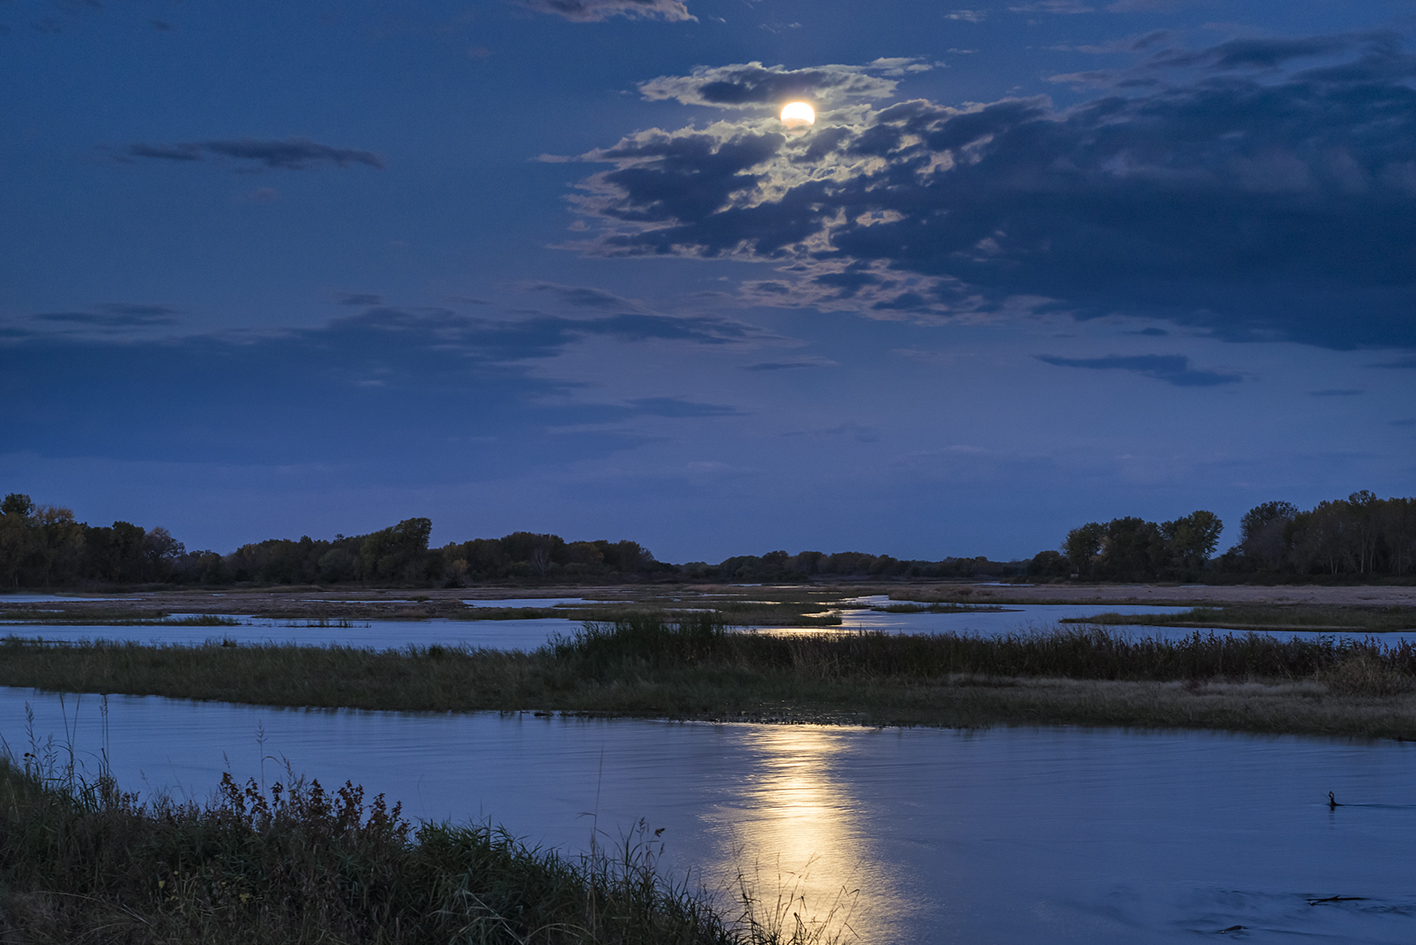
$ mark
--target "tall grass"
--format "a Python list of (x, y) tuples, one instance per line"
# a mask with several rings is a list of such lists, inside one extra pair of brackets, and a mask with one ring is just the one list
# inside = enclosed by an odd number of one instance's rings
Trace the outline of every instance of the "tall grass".
[[(1416, 737), (1416, 648), (1407, 642), (1278, 639), (1267, 635), (1197, 632), (1178, 640), (1125, 636), (1101, 627), (1073, 627), (987, 638), (950, 634), (911, 636), (870, 632), (779, 635), (731, 630), (713, 613), (670, 620), (654, 615), (630, 616), (612, 623), (589, 623), (529, 654), (433, 645), (386, 652), (341, 646), (249, 645), (157, 646), (118, 642), (56, 644), (10, 638), (0, 640), (0, 685), (271, 704), (416, 711), (527, 710), (702, 719), (782, 719), (890, 724), (976, 725), (997, 722), (1109, 724), (1198, 727), (1271, 732)], [(1230, 702), (1216, 698), (1221, 685), (1230, 687)], [(1235, 686), (1268, 687), (1241, 696)]]
[(601, 849), (576, 858), (529, 847), (497, 827), (424, 823), (414, 828), (381, 795), (366, 804), (362, 789), (348, 783), (333, 793), (293, 775), (264, 789), (252, 781), (239, 785), (228, 773), (214, 799), (202, 805), (160, 798), (147, 805), (120, 791), (105, 772), (92, 784), (71, 782), (46, 770), (34, 752), (21, 763), (0, 757), (0, 909), (28, 945), (39, 943), (170, 943), (207, 942), (298, 945), (454, 943), (668, 945), (801, 945), (822, 940), (819, 927), (784, 928), (744, 894), (740, 916), (722, 916), (708, 896), (665, 881), (656, 869), (657, 843), (642, 829), (611, 854)]
[(1082, 618), (1064, 618), (1061, 623), (1113, 625), (1135, 625), (1226, 628), (1235, 629), (1297, 629), (1361, 631), (1371, 633), (1395, 632), (1416, 629), (1416, 606), (1326, 606), (1306, 604), (1239, 604), (1195, 607), (1175, 613), (1125, 614), (1109, 612)]
[(1196, 632), (1179, 640), (1122, 635), (1097, 626), (1055, 628), (1051, 631), (981, 637), (951, 633), (908, 635), (872, 631), (788, 636), (730, 632), (713, 614), (672, 623), (649, 617), (621, 620), (612, 625), (587, 623), (577, 633), (556, 640), (541, 652), (555, 661), (591, 676), (622, 673), (640, 666), (713, 665), (812, 675), (930, 679), (956, 674), (982, 674), (1007, 677), (1057, 677), (1092, 680), (1159, 681), (1214, 679), (1316, 679), (1348, 661), (1362, 660), (1400, 677), (1416, 678), (1416, 646), (1405, 640), (1390, 645), (1374, 639), (1358, 641), (1331, 638), (1281, 640), (1269, 635)]

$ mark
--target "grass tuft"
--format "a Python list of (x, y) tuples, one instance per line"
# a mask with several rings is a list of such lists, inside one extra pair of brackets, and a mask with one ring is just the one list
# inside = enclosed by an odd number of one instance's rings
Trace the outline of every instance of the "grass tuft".
[(423, 823), (415, 829), (381, 795), (366, 804), (362, 789), (348, 782), (332, 794), (294, 775), (263, 789), (252, 780), (241, 786), (228, 773), (214, 799), (203, 805), (162, 798), (144, 806), (102, 774), (93, 787), (47, 771), (31, 752), (22, 764), (0, 757), (0, 907), (27, 945), (46, 943), (124, 943), (134, 945), (198, 942), (296, 945), (476, 943), (515, 945), (578, 943), (626, 945), (802, 945), (823, 941), (821, 927), (777, 928), (744, 892), (742, 919), (728, 921), (715, 910), (712, 898), (665, 881), (656, 870), (659, 848), (643, 826), (612, 853), (600, 849), (575, 858), (528, 846), (498, 827)]

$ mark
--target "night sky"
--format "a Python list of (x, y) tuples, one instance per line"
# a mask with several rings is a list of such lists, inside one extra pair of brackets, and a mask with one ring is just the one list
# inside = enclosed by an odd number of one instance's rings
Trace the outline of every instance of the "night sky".
[[(415, 515), (434, 519), (434, 543), (526, 530), (639, 541), (665, 561), (709, 560), (781, 549), (1017, 558), (1057, 546), (1071, 526), (1131, 514), (1164, 521), (1204, 507), (1226, 519), (1225, 549), (1247, 508), (1277, 498), (1305, 507), (1364, 488), (1385, 496), (1416, 492), (1416, 2), (1125, 0), (978, 3), (701, 0), (308, 0), (0, 0), (0, 489), (71, 507), (80, 520), (164, 525), (189, 547), (226, 551), (259, 538), (360, 534)], [(776, 115), (791, 100), (812, 103), (819, 119), (806, 134), (789, 134)]]

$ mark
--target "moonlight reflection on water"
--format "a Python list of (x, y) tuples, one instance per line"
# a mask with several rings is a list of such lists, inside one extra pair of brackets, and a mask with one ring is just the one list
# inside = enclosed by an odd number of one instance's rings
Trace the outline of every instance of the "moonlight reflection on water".
[[(1416, 836), (1416, 755), (1410, 745), (1198, 732), (1000, 728), (983, 731), (689, 723), (486, 714), (454, 715), (289, 709), (112, 696), (108, 722), (114, 774), (130, 790), (170, 789), (179, 797), (205, 798), (228, 767), (237, 776), (283, 777), (281, 760), (330, 786), (351, 779), (403, 802), (410, 815), (435, 820), (493, 820), (532, 843), (585, 851), (593, 832), (613, 847), (643, 819), (650, 831), (663, 827), (664, 869), (724, 889), (742, 869), (769, 909), (779, 894), (805, 896), (804, 916), (825, 916), (837, 902), (853, 908), (848, 921), (864, 942), (1122, 943), (1184, 941), (1243, 924), (1251, 941), (1322, 940), (1399, 944), (1416, 940), (1416, 901), (1409, 884), (1410, 840)], [(0, 688), (0, 732), (14, 752), (25, 751), (25, 703), (34, 708), (36, 734), (66, 737), (58, 696)], [(104, 734), (96, 697), (68, 698), (68, 721), (80, 759), (95, 765)], [(1312, 906), (1310, 898), (1364, 897)], [(1329, 789), (1346, 805), (1329, 810)]]

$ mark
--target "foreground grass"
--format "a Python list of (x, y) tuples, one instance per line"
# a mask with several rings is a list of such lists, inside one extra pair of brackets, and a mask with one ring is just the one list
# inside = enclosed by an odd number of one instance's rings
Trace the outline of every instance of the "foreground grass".
[(1378, 633), (1416, 630), (1416, 608), (1401, 606), (1324, 606), (1304, 603), (1287, 605), (1232, 605), (1220, 607), (1196, 607), (1175, 614), (1131, 614), (1105, 613), (1083, 618), (1064, 619), (1061, 623), (1081, 623), (1097, 625), (1137, 625), (1245, 630), (1256, 629), (1333, 631)]
[(878, 725), (1092, 724), (1226, 729), (1240, 731), (1416, 738), (1416, 646), (1333, 641), (1281, 641), (1263, 635), (1195, 635), (1182, 641), (1134, 640), (1091, 628), (985, 639), (951, 634), (912, 636), (871, 633), (780, 636), (730, 632), (706, 615), (672, 624), (651, 616), (593, 625), (532, 653), (429, 647), (391, 651), (283, 645), (154, 646), (115, 642), (64, 645), (11, 638), (0, 642), (0, 684), (64, 691), (138, 694), (274, 705), (426, 711), (525, 710), (693, 719), (844, 722)]
[(415, 830), (379, 797), (366, 807), (361, 789), (349, 784), (328, 795), (317, 782), (240, 786), (227, 774), (218, 795), (205, 806), (162, 799), (143, 806), (104, 776), (87, 785), (27, 755), (22, 766), (0, 758), (0, 940), (32, 943), (236, 943), (296, 945), (467, 943), (665, 945), (805, 945), (824, 940), (824, 932), (763, 911), (746, 893), (733, 920), (723, 918), (707, 897), (666, 883), (655, 871), (656, 846), (652, 838), (631, 838), (611, 856), (602, 851), (572, 858), (532, 848), (491, 827), (424, 823)]

